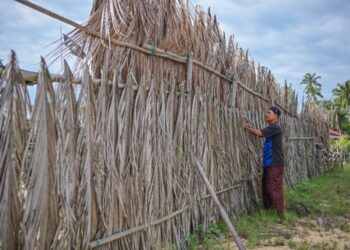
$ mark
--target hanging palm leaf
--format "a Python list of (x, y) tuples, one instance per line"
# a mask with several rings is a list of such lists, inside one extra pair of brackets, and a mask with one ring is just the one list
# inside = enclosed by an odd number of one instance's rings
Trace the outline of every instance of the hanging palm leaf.
[(95, 135), (96, 113), (96, 98), (94, 94), (91, 77), (87, 68), (85, 68), (82, 87), (79, 98), (78, 109), (81, 113), (81, 128), (78, 135), (77, 151), (76, 160), (77, 158), (79, 168), (77, 180), (78, 187), (76, 201), (76, 211), (75, 238), (74, 240), (76, 249), (87, 249), (87, 244), (94, 235), (96, 228), (97, 211), (96, 204), (96, 198), (93, 191), (93, 179), (92, 170), (96, 163), (93, 144)]
[(75, 203), (77, 188), (77, 181), (78, 169), (76, 157), (77, 141), (78, 128), (77, 107), (76, 100), (72, 84), (73, 79), (73, 75), (70, 70), (66, 61), (64, 61), (64, 68), (63, 79), (58, 88), (56, 98), (56, 112), (57, 142), (57, 158), (56, 167), (58, 170), (58, 178), (57, 182), (60, 205), (59, 229), (57, 231), (54, 242), (53, 247), (61, 249), (72, 249), (74, 245), (75, 232), (74, 227), (76, 218), (75, 213)]
[(22, 195), (20, 185), (20, 171), (23, 160), (23, 153), (25, 149), (27, 137), (27, 131), (26, 98), (26, 87), (19, 68), (15, 52), (11, 51), (9, 58), (9, 62), (4, 70), (2, 78), (0, 82), (0, 225), (0, 249), (16, 249), (19, 247), (18, 242), (18, 236), (22, 212)]
[(28, 181), (26, 186), (28, 190), (28, 194), (25, 200), (25, 209), (22, 221), (21, 236), (21, 244), (23, 249), (47, 249), (51, 247), (58, 225), (58, 209), (57, 178), (56, 157), (57, 153), (56, 149), (57, 135), (55, 124), (55, 98), (52, 85), (45, 61), (42, 57), (41, 60), (37, 93), (33, 116), (31, 121), (32, 125), (30, 133), (30, 140), (35, 142), (32, 156), (30, 160)]

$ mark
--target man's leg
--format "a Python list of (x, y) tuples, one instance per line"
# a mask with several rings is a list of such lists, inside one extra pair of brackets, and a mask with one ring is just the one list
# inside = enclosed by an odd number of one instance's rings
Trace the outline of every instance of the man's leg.
[(271, 198), (272, 207), (275, 209), (280, 217), (283, 218), (285, 207), (284, 183), (284, 168), (282, 167), (270, 167), (269, 175), (269, 179), (267, 181), (267, 190)]
[(262, 190), (263, 202), (263, 206), (265, 209), (269, 209), (272, 208), (271, 199), (267, 186), (268, 185), (269, 173), (268, 168), (263, 168), (262, 185)]

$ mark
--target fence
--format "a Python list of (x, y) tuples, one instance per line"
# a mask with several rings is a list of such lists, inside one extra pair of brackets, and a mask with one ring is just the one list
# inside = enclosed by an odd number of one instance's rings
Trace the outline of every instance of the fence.
[[(75, 78), (66, 63), (57, 90), (53, 86), (44, 59), (40, 65), (36, 98), (32, 110), (24, 80), (20, 72), (15, 54), (11, 55), (0, 84), (0, 130), (1, 164), (0, 243), (1, 249), (49, 249), (91, 248), (110, 249), (152, 249), (174, 245), (186, 249), (186, 238), (198, 223), (206, 224), (218, 220), (218, 214), (194, 166), (194, 156), (202, 163), (211, 183), (228, 213), (233, 216), (254, 210), (259, 201), (262, 141), (245, 133), (241, 125), (242, 117), (248, 117), (254, 127), (265, 127), (263, 112), (272, 103), (276, 103), (285, 111), (280, 121), (284, 131), (287, 185), (292, 185), (302, 179), (316, 175), (325, 170), (324, 160), (316, 153), (315, 142), (323, 144), (328, 149), (328, 128), (317, 108), (309, 104), (304, 105), (301, 114), (297, 114), (297, 96), (290, 87), (280, 88), (268, 70), (254, 64), (232, 39), (226, 49), (224, 35), (219, 30), (215, 19), (199, 11), (192, 22), (182, 7), (177, 6), (178, 27), (167, 23), (171, 29), (159, 44), (168, 48), (185, 40), (193, 56), (183, 57), (185, 61), (176, 60), (176, 55), (164, 57), (153, 46), (147, 49), (152, 53), (144, 53), (129, 47), (102, 44), (100, 38), (87, 37), (82, 41), (79, 29), (72, 38), (81, 45), (86, 57), (81, 63), (80, 87), (74, 87)], [(92, 11), (95, 19), (99, 11), (108, 11), (96, 1)], [(206, 37), (196, 48), (194, 37)], [(189, 36), (176, 32), (185, 26)], [(94, 23), (87, 23), (88, 30)], [(174, 53), (180, 48), (174, 46)], [(175, 38), (175, 43), (168, 42)]]

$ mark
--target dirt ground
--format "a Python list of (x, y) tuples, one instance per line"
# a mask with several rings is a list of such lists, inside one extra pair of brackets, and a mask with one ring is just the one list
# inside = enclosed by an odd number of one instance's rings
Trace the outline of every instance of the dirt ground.
[[(262, 250), (277, 250), (298, 249), (303, 250), (312, 249), (329, 250), (333, 249), (350, 250), (350, 218), (338, 217), (329, 218), (319, 217), (316, 219), (304, 218), (299, 220), (295, 225), (289, 225), (277, 224), (272, 228), (267, 229), (266, 238), (259, 246), (249, 249)], [(231, 243), (222, 244), (218, 249), (238, 249), (232, 241)]]
[(350, 249), (350, 221), (344, 217), (334, 219), (338, 221), (331, 221), (321, 217), (316, 219), (318, 220), (302, 219), (292, 228), (286, 228), (282, 225), (276, 226), (277, 235), (263, 242), (262, 246), (257, 247), (253, 249), (294, 249), (298, 248), (323, 249)]

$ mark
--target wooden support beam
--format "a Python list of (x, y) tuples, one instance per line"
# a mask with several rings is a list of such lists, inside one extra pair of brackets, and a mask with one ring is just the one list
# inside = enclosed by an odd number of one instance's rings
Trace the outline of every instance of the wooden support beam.
[[(21, 73), (23, 77), (23, 78), (27, 85), (35, 85), (37, 82), (38, 76), (38, 72), (34, 72), (21, 69)], [(61, 80), (62, 79), (62, 75), (56, 74), (50, 74), (50, 79), (51, 77), (52, 82), (57, 82)], [(0, 68), (0, 78), (2, 78), (2, 75), (4, 71), (4, 69)]]

